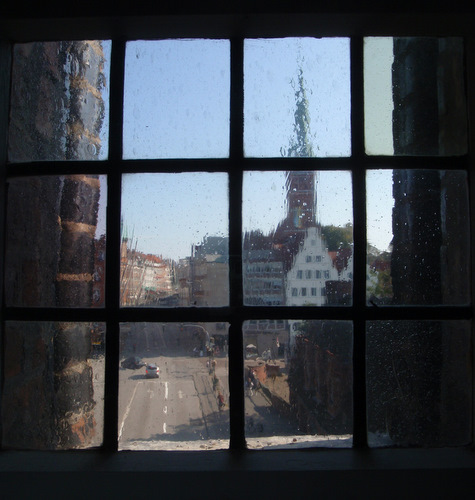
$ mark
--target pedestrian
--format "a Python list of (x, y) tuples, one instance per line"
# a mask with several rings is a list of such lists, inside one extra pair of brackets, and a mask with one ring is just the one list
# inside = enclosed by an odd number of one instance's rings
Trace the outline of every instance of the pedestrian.
[(223, 394), (220, 392), (218, 392), (218, 406), (220, 411), (223, 407), (224, 407), (225, 403)]

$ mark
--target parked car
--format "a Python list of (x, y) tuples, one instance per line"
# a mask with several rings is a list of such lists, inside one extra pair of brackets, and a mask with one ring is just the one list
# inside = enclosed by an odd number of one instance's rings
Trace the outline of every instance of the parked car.
[(121, 362), (121, 367), (124, 369), (132, 369), (134, 370), (139, 369), (147, 365), (138, 357), (132, 356), (125, 359)]
[(145, 374), (146, 378), (159, 378), (159, 374), (160, 370), (158, 366), (157, 365), (152, 363), (153, 364), (147, 364), (146, 368), (146, 372)]

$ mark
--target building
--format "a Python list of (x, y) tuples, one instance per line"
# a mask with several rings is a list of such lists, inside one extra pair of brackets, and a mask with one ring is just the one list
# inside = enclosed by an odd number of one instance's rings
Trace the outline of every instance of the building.
[[(467, 433), (471, 399), (466, 386), (467, 374), (463, 372), (464, 363), (455, 363), (455, 353), (462, 357), (468, 354), (461, 340), (465, 334), (461, 321), (414, 321), (374, 323), (368, 338), (368, 358), (372, 363), (368, 366), (369, 432), (387, 430), (396, 444), (419, 446), (443, 446), (447, 442), (463, 444), (469, 439)], [(467, 181), (465, 175), (458, 172), (432, 168), (393, 170), (393, 236), (390, 269), (392, 288), (392, 305), (429, 306), (468, 303), (468, 253), (469, 242)], [(394, 38), (392, 75), (393, 101), (393, 143), (395, 155), (457, 156), (467, 151), (467, 135), (463, 71), (463, 39), (415, 38)]]
[(333, 266), (333, 261), (325, 245), (325, 241), (321, 234), (321, 230), (316, 227), (309, 227), (306, 231), (305, 236), (299, 250), (294, 259), (293, 265), (287, 274), (286, 283), (286, 305), (297, 306), (311, 305), (318, 306), (326, 305), (327, 301), (327, 294), (326, 283), (329, 281), (338, 281), (339, 275), (337, 269)]
[[(103, 241), (94, 241), (100, 194), (100, 175), (43, 175), (12, 179), (9, 183), (5, 287), (7, 304), (18, 307), (85, 308), (103, 305)], [(3, 411), (3, 445), (19, 448), (58, 449), (88, 447), (93, 442), (95, 433), (95, 406), (90, 358), (92, 346), (90, 322), (20, 322), (5, 330), (4, 346), (8, 367), (4, 378), (2, 403)], [(70, 42), (37, 42), (16, 45), (14, 57), (10, 118), (9, 156), (11, 160), (21, 162), (61, 160), (94, 160), (100, 151), (104, 104), (102, 94), (104, 53), (101, 42), (74, 41)]]
[(173, 261), (150, 254), (145, 254), (129, 247), (129, 239), (124, 238), (122, 242), (121, 253), (121, 305), (126, 306), (140, 305), (155, 306), (168, 306), (179, 305), (179, 296), (178, 287), (176, 283), (175, 266)]
[(200, 245), (193, 245), (190, 257), (179, 261), (176, 271), (176, 276), (178, 285), (177, 292), (179, 296), (180, 305), (187, 306), (204, 306), (221, 307), (229, 304), (229, 254), (228, 249), (229, 237), (210, 236), (204, 238)]
[(285, 277), (282, 253), (277, 249), (273, 248), (273, 240), (272, 235), (264, 235), (260, 232), (255, 232), (251, 231), (244, 234), (243, 243), (243, 293), (245, 305), (265, 305), (272, 306), (285, 304)]
[(281, 320), (251, 320), (243, 323), (243, 339), (244, 349), (248, 346), (255, 346), (255, 349), (249, 349), (249, 354), (244, 355), (248, 359), (253, 359), (255, 353), (257, 357), (274, 360), (278, 358), (283, 358), (286, 356), (289, 343), (289, 326), (287, 321)]
[(285, 304), (283, 263), (278, 258), (273, 251), (261, 250), (254, 250), (247, 252), (243, 258), (245, 265), (243, 268), (243, 283), (244, 305), (265, 305), (270, 306), (281, 305)]

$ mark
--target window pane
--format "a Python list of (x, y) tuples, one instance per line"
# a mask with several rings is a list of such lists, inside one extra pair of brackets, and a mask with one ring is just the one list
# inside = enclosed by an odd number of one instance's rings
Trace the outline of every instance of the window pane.
[[(326, 172), (306, 171), (276, 172), (244, 172), (243, 185), (243, 272), (244, 304), (274, 306), (282, 305), (297, 306), (348, 305), (352, 302), (353, 244), (351, 174), (347, 172)], [(317, 288), (317, 294), (309, 293), (307, 288)]]
[(47, 450), (88, 448), (101, 445), (103, 437), (104, 388), (104, 341), (105, 325), (100, 323), (12, 322), (7, 322), (4, 334), (4, 345), (5, 353), (3, 369), (4, 380), (2, 402), (2, 415), (3, 445), (7, 448)]
[(64, 307), (103, 307), (104, 301), (105, 243), (106, 176), (71, 175), (67, 176), (47, 176), (9, 179), (8, 184), (5, 281), (5, 298), (7, 306)]
[(350, 118), (350, 45), (348, 38), (286, 38), (282, 39), (250, 39), (244, 41), (244, 143), (245, 157), (338, 157), (351, 155)]
[(467, 174), (461, 171), (409, 170), (380, 170), (367, 172), (367, 229), (368, 243), (367, 270), (367, 298), (373, 305), (436, 305), (443, 304), (464, 305), (470, 301), (469, 278), (469, 259), (470, 251)]
[(469, 444), (471, 440), (472, 379), (470, 337), (470, 321), (371, 321), (367, 327), (367, 405), (369, 445), (374, 447), (389, 446), (422, 446), (426, 447), (457, 446)]
[(463, 42), (461, 38), (376, 38), (365, 38), (364, 67), (365, 93), (365, 136), (367, 153), (375, 155), (420, 155), (443, 156), (461, 155), (467, 153), (467, 120), (464, 81)]
[(352, 356), (353, 334), (351, 322), (339, 321), (292, 321), (261, 321), (257, 324), (248, 321), (243, 324), (245, 381), (245, 399), (246, 439), (248, 448), (267, 449), (321, 446), (328, 447), (351, 447), (353, 427), (352, 404)]
[(128, 174), (123, 176), (122, 195), (121, 306), (227, 306), (229, 302), (228, 207), (228, 176), (223, 173), (194, 172), (174, 174)]
[(123, 157), (127, 159), (152, 158), (220, 158), (229, 156), (230, 76), (230, 45), (228, 40), (162, 40), (158, 41), (139, 41), (127, 43), (125, 70)]
[(229, 447), (228, 325), (227, 323), (122, 323), (120, 329), (121, 366), (119, 373), (119, 450), (198, 450), (221, 449)]
[(111, 41), (64, 41), (62, 42), (38, 42), (15, 45), (13, 59), (11, 105), (9, 133), (9, 161), (20, 162), (50, 160), (104, 160), (108, 157), (109, 105), (109, 78)]

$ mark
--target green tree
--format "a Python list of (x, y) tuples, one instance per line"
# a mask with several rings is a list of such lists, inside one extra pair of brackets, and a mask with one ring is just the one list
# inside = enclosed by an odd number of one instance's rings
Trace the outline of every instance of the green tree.
[(391, 252), (381, 252), (375, 247), (368, 245), (368, 256), (367, 260), (368, 264), (368, 277), (367, 296), (369, 300), (373, 300), (375, 298), (388, 300), (392, 299), (393, 295), (391, 275)]
[(322, 226), (322, 234), (324, 237), (329, 251), (337, 251), (343, 248), (350, 248), (353, 242), (353, 227), (351, 223), (348, 223), (343, 227), (331, 225)]

